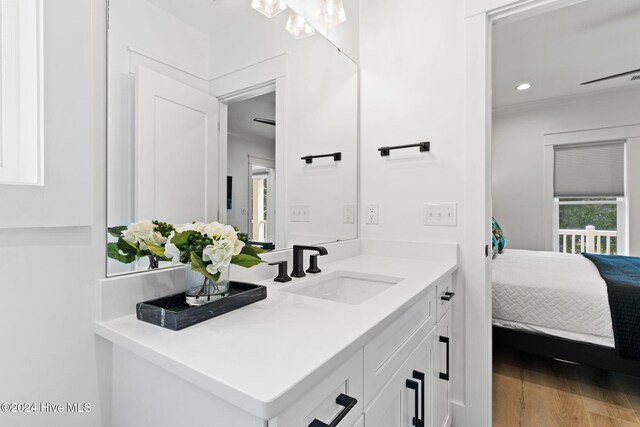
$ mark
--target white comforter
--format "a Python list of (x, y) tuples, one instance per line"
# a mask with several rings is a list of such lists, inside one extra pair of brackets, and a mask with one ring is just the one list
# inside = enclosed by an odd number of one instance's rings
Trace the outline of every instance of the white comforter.
[(581, 255), (519, 250), (506, 250), (493, 260), (493, 312), (494, 324), (505, 326), (519, 324), (545, 331), (565, 331), (576, 336), (584, 334), (612, 340), (613, 334), (606, 284), (593, 263)]

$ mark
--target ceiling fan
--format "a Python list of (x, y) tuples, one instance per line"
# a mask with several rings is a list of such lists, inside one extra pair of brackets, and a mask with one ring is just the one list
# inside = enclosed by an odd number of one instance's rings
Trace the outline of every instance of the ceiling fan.
[(587, 85), (604, 81), (622, 77), (635, 74), (640, 73), (640, 69), (635, 69), (637, 70), (633, 70), (621, 73), (608, 76), (589, 81), (581, 83), (581, 85)]
[(256, 122), (273, 126), (276, 126), (276, 121), (272, 119), (260, 118), (254, 118), (253, 121)]

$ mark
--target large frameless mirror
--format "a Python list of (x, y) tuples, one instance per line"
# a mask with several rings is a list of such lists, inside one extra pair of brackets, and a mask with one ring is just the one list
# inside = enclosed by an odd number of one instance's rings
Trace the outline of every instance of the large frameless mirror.
[[(269, 19), (252, 8), (249, 0), (109, 0), (108, 69), (108, 211), (109, 241), (108, 276), (173, 265), (143, 254), (154, 252), (137, 242), (138, 253), (117, 245), (125, 237), (134, 241), (144, 235), (161, 246), (172, 225), (217, 221), (234, 227), (245, 242), (269, 251), (289, 248), (294, 244), (319, 244), (357, 237), (358, 66), (319, 33), (298, 39), (286, 30), (290, 14), (288, 10)], [(293, 32), (298, 37), (309, 35), (303, 32)]]

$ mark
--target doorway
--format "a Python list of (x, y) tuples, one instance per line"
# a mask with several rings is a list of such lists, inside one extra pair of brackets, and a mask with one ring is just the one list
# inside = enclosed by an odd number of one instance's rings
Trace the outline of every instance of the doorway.
[[(631, 77), (640, 73), (634, 53), (640, 49), (640, 4), (634, 0), (621, 0), (614, 3), (586, 0), (530, 10), (490, 22), (489, 77), (491, 92), (488, 109), (490, 184), (489, 197), (494, 248), (489, 261), (493, 350), (493, 425), (617, 425), (640, 425), (633, 405), (639, 394), (640, 380), (615, 372), (625, 367), (613, 361), (617, 357), (605, 280), (584, 252), (610, 257), (626, 251), (625, 218), (632, 217), (627, 210), (629, 195), (636, 191), (626, 175), (627, 165), (633, 164), (634, 142), (615, 128), (629, 129), (638, 122), (637, 113), (632, 112), (640, 102), (640, 87)], [(558, 395), (566, 402), (556, 406)], [(566, 407), (573, 408), (568, 417)]]
[(276, 91), (271, 88), (260, 88), (259, 92), (247, 93), (239, 100), (234, 99), (227, 102), (226, 151), (227, 197), (226, 222), (238, 229), (240, 234), (253, 244), (269, 249), (275, 249), (276, 183), (277, 177), (276, 160), (276, 137), (277, 133), (276, 110)]
[(492, 322), (492, 268), (490, 250), (492, 243), (491, 223), (492, 213), (492, 194), (491, 185), (492, 89), (491, 85), (492, 63), (492, 28), (496, 25), (521, 20), (527, 17), (579, 4), (586, 0), (524, 0), (515, 2), (508, 0), (493, 0), (489, 1), (467, 1), (465, 25), (466, 40), (465, 153), (466, 170), (465, 177), (465, 225), (462, 258), (463, 269), (465, 277), (465, 303), (467, 308), (465, 323), (466, 419), (473, 420), (479, 426), (492, 426), (492, 349), (493, 345)]

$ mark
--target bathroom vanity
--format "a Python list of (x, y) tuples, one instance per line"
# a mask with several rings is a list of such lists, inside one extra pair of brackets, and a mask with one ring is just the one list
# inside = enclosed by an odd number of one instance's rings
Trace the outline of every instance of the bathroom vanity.
[[(107, 225), (113, 229), (147, 219), (179, 225), (217, 221), (233, 226), (246, 237), (247, 244), (274, 251), (260, 255), (265, 262), (288, 261), (292, 282), (275, 283), (276, 267), (263, 264), (249, 270), (232, 267), (230, 279), (267, 286), (266, 299), (176, 332), (137, 320), (135, 308), (139, 302), (183, 292), (196, 281), (185, 268), (144, 256), (125, 261), (111, 233), (107, 278), (98, 282), (95, 328), (102, 349), (98, 363), (104, 387), (105, 426), (334, 427), (443, 427), (451, 424), (451, 358), (456, 341), (451, 332), (458, 245), (359, 240), (359, 65), (323, 36), (334, 33), (318, 25), (317, 34), (300, 40), (285, 31), (288, 16), (313, 18), (312, 10), (294, 9), (304, 2), (287, 2), (291, 10), (267, 20), (246, 1), (109, 0), (108, 169)], [(292, 246), (326, 246), (312, 261), (322, 272), (301, 277), (310, 262), (300, 254), (293, 262)]]
[[(98, 314), (96, 333), (106, 340), (110, 349), (109, 363), (112, 425), (161, 426), (178, 425), (201, 426), (321, 427), (326, 425), (343, 427), (448, 426), (451, 422), (451, 357), (455, 339), (452, 335), (452, 306), (455, 302), (452, 277), (457, 270), (456, 245), (444, 245), (424, 251), (422, 258), (389, 257), (388, 253), (418, 253), (404, 243), (355, 240), (327, 245), (331, 258), (320, 265), (323, 272), (281, 284), (269, 279), (257, 282), (268, 287), (267, 299), (180, 331), (172, 331), (139, 321), (135, 315), (135, 302), (164, 293), (177, 292), (184, 286), (185, 269), (173, 269), (101, 280), (98, 284)], [(255, 272), (237, 270), (239, 274), (270, 274), (276, 271), (266, 268)], [(285, 251), (271, 254), (266, 258), (287, 257)]]

